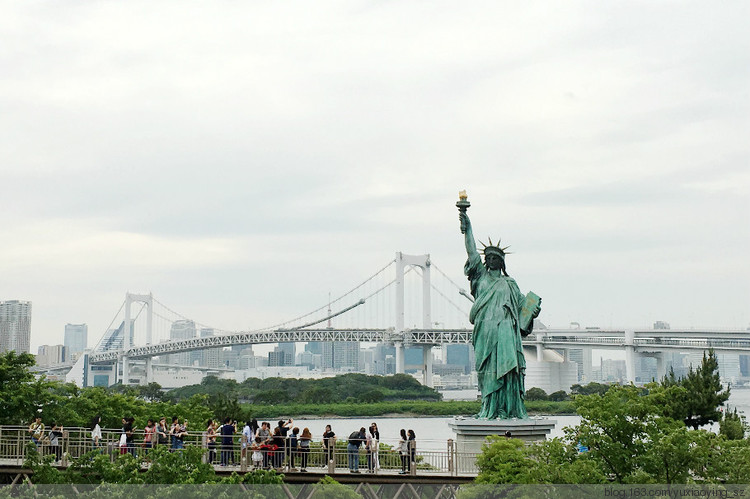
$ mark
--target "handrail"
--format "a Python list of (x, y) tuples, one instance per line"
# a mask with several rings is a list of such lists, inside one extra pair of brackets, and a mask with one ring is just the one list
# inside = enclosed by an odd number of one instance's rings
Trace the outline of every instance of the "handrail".
[[(380, 441), (377, 452), (372, 453), (360, 447), (355, 454), (349, 455), (345, 437), (338, 440), (330, 451), (314, 440), (308, 451), (269, 448), (261, 452), (261, 467), (273, 468), (283, 472), (296, 472), (305, 459), (308, 469), (321, 468), (340, 472), (355, 465), (363, 473), (367, 473), (371, 464), (374, 473), (395, 473), (473, 476), (477, 474), (476, 459), (478, 454), (457, 452), (455, 442), (448, 439), (446, 450), (423, 450), (418, 447), (408, 454), (414, 458), (403, 461), (397, 447)], [(27, 446), (32, 442), (43, 455), (55, 455), (54, 465), (61, 467), (69, 466), (71, 459), (76, 459), (93, 450), (108, 455), (113, 463), (122, 454), (131, 454), (141, 460), (145, 467), (152, 447), (137, 437), (128, 445), (120, 447), (121, 430), (106, 429), (102, 431), (102, 441), (99, 447), (95, 448), (88, 428), (65, 428), (55, 447), (47, 439), (34, 443), (26, 426), (0, 426), (0, 464), (22, 466), (26, 458)], [(246, 445), (241, 435), (234, 435), (229, 445), (222, 445), (222, 436), (218, 435), (215, 443), (207, 443), (204, 432), (189, 432), (179, 445), (174, 442), (163, 444), (154, 442), (153, 446), (164, 446), (175, 452), (179, 452), (181, 447), (201, 447), (204, 451), (204, 462), (210, 462), (220, 469), (245, 472), (254, 468), (258, 464), (253, 462), (253, 450)]]

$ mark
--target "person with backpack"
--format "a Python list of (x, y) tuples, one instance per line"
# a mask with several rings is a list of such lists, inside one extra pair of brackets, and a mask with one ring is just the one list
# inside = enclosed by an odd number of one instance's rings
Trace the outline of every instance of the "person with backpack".
[(355, 431), (349, 436), (347, 448), (349, 469), (350, 473), (359, 473), (359, 449), (366, 439), (365, 427), (361, 427), (359, 431)]

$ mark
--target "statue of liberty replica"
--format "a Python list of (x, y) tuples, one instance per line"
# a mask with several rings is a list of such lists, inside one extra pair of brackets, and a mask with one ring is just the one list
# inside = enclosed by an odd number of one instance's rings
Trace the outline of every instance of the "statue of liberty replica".
[(505, 260), (507, 247), (503, 248), (489, 240), (487, 245), (483, 244), (484, 263), (477, 249), (470, 220), (466, 211), (469, 206), (465, 191), (462, 191), (456, 204), (459, 209), (460, 228), (465, 237), (465, 245), (468, 256), (464, 271), (470, 282), (474, 303), (471, 309), (469, 319), (473, 326), (472, 343), (475, 353), (478, 382), (482, 400), (481, 410), (475, 417), (481, 419), (528, 419), (524, 403), (524, 381), (526, 364), (521, 339), (533, 331), (533, 319), (539, 315), (541, 299), (533, 293), (522, 294), (514, 279), (507, 273)]

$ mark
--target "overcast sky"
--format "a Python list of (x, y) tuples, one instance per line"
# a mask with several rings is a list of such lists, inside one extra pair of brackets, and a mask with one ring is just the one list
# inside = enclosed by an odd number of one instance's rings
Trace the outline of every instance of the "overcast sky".
[(398, 252), (431, 254), (433, 261), (460, 283), (465, 256), (455, 205), (459, 189), (467, 189), (472, 206), (469, 211), (478, 238), (499, 237), (513, 248), (507, 266), (524, 292), (531, 289), (544, 298), (541, 320), (550, 326), (648, 326), (661, 319), (677, 327), (747, 328), (750, 324), (750, 170), (749, 166), (750, 8), (746, 2), (386, 2), (175, 2), (0, 2), (0, 298), (33, 301), (32, 346), (62, 342), (64, 324), (88, 322), (92, 344), (104, 331), (128, 292), (153, 292), (164, 304), (202, 323), (230, 330), (266, 326), (307, 312), (373, 274)]

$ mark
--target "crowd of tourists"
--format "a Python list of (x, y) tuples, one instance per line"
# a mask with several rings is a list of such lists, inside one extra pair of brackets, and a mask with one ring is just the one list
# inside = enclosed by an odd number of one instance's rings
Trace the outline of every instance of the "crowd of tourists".
[[(240, 426), (236, 420), (225, 418), (222, 423), (209, 419), (202, 429), (201, 444), (207, 451), (208, 463), (224, 466), (237, 465), (238, 457), (254, 469), (271, 469), (307, 472), (313, 435), (308, 427), (300, 428), (294, 425), (293, 419), (281, 420), (272, 428), (271, 423), (253, 419)], [(164, 416), (157, 421), (149, 419), (143, 429), (136, 428), (134, 417), (123, 417), (116, 444), (111, 444), (114, 452), (147, 458), (149, 452), (155, 445), (168, 445), (171, 451), (178, 452), (185, 448), (185, 439), (189, 436), (188, 421), (174, 416), (169, 424)], [(364, 449), (368, 473), (376, 473), (380, 468), (380, 433), (374, 421), (367, 430), (363, 427), (351, 433), (346, 440), (346, 449), (349, 472), (359, 474), (360, 451)], [(36, 417), (27, 430), (38, 448), (48, 448), (58, 462), (62, 457), (62, 447), (60, 441), (64, 434), (62, 426), (54, 422), (48, 434), (41, 417)], [(400, 437), (396, 449), (401, 461), (401, 474), (406, 474), (416, 459), (416, 436), (413, 430), (400, 429)], [(337, 436), (329, 423), (325, 428), (320, 439), (320, 448), (325, 459), (318, 463), (325, 468), (334, 459)], [(107, 444), (103, 436), (100, 415), (91, 420), (90, 433), (92, 448), (102, 450)], [(143, 437), (136, 443), (136, 434)]]

